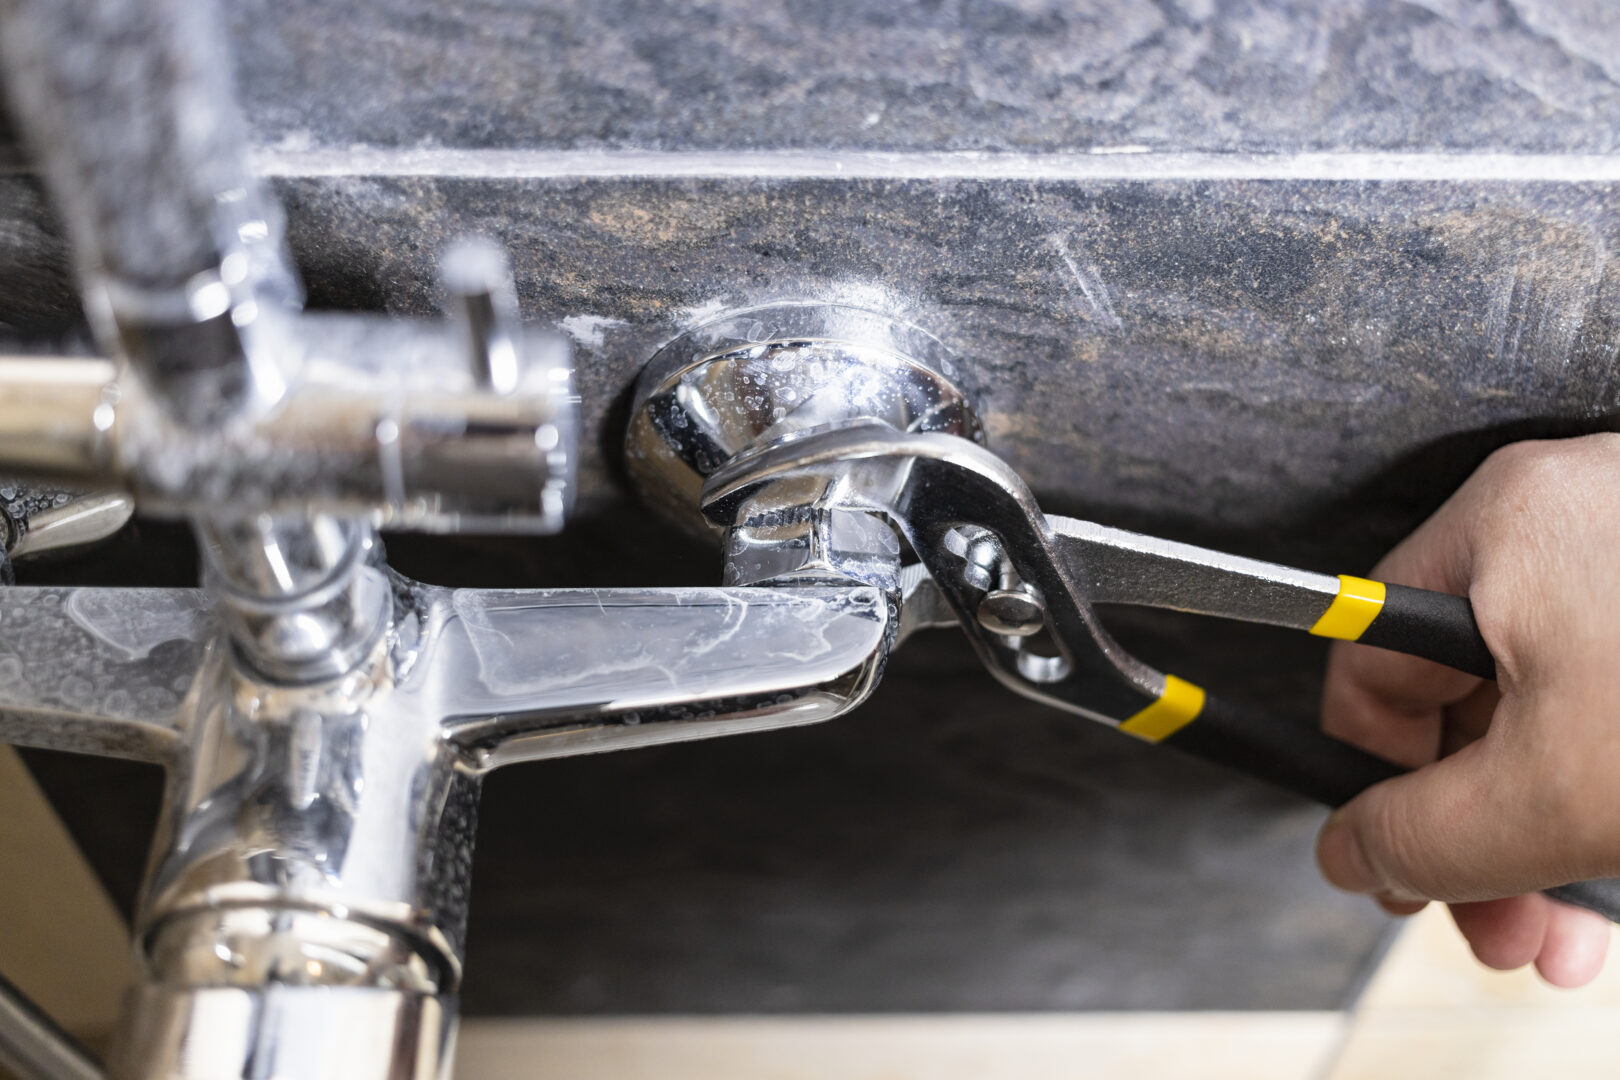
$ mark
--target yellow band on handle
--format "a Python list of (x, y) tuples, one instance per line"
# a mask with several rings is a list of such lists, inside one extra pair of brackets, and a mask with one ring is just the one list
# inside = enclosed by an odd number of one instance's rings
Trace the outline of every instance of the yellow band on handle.
[(1314, 635), (1353, 641), (1359, 639), (1381, 612), (1386, 598), (1386, 588), (1384, 583), (1347, 575), (1339, 575), (1340, 591), (1309, 632)]
[(1166, 675), (1164, 690), (1154, 702), (1122, 723), (1120, 730), (1153, 743), (1160, 742), (1197, 718), (1205, 703), (1206, 695), (1203, 688), (1172, 675)]

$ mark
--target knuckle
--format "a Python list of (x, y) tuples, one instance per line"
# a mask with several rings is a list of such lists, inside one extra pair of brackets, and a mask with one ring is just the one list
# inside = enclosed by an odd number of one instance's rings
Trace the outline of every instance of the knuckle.
[(1597, 433), (1576, 438), (1552, 440), (1529, 440), (1503, 446), (1489, 455), (1478, 471), (1494, 487), (1532, 499), (1557, 499), (1601, 476), (1611, 478), (1620, 471), (1620, 433)]
[(1374, 873), (1389, 895), (1399, 899), (1428, 898), (1428, 890), (1420, 889), (1412, 879), (1411, 868), (1421, 862), (1416, 856), (1419, 846), (1408, 816), (1400, 811), (1400, 803), (1388, 797), (1387, 792), (1375, 789), (1370, 795), (1369, 804), (1357, 823), (1358, 839)]
[(1523, 442), (1516, 442), (1499, 447), (1488, 454), (1475, 473), (1476, 478), (1501, 482), (1511, 475), (1527, 454), (1527, 448), (1535, 444)]
[(1482, 466), (1482, 472), (1494, 482), (1494, 486), (1512, 492), (1521, 492), (1533, 495), (1545, 490), (1547, 480), (1564, 472), (1571, 451), (1566, 443), (1550, 441), (1527, 441), (1507, 445), (1493, 452)]

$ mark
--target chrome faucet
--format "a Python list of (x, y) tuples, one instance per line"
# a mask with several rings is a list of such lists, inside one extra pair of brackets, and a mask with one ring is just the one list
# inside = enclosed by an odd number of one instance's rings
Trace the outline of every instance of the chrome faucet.
[[(572, 498), (577, 439), (568, 347), (560, 336), (521, 325), (500, 250), (472, 240), (444, 256), (449, 323), (303, 312), (275, 207), (249, 172), (215, 11), (197, 0), (7, 0), (0, 4), (0, 46), (10, 98), (69, 234), (100, 357), (0, 356), (0, 470), (106, 493), (66, 501), (99, 524), (76, 532), (22, 510), (6, 515), (5, 549), (22, 559), (54, 528), (59, 541), (102, 534), (130, 510), (190, 519), (205, 559), (202, 590), (7, 587), (0, 591), (0, 741), (161, 763), (169, 773), (162, 814), (133, 929), (138, 978), (109, 1067), (119, 1077), (439, 1077), (451, 1061), (479, 778), (505, 763), (816, 721), (853, 707), (872, 689), (896, 628), (897, 544), (861, 553), (867, 577), (826, 567), (759, 585), (753, 564), (728, 588), (554, 591), (449, 590), (411, 582), (385, 566), (377, 529), (545, 534), (562, 527)], [(47, 1076), (82, 1057), (24, 1054), (27, 1009), (0, 1008), (0, 1049)]]

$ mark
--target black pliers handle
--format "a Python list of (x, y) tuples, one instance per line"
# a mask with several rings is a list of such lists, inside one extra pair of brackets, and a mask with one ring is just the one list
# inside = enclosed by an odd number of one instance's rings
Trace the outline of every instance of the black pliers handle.
[[(1074, 568), (1091, 602), (1154, 606), (1300, 629), (1315, 635), (1377, 646), (1432, 660), (1483, 679), (1495, 678), (1495, 663), (1465, 598), (1345, 575), (1335, 577), (1149, 537), (1080, 520), (1051, 516), (1046, 521), (1057, 555)], [(1310, 728), (1273, 721), (1209, 695), (1186, 681), (1167, 675), (1165, 693), (1149, 707), (1121, 722), (1121, 730), (1249, 773), (1326, 805), (1338, 807), (1366, 788), (1402, 771), (1396, 766)]]
[[(1489, 681), (1496, 677), (1496, 663), (1480, 632), (1467, 598), (1347, 575), (1329, 576), (1053, 515), (1046, 519), (1054, 547), (1072, 568), (1092, 602), (1159, 607), (1304, 630), (1312, 634), (1379, 647), (1430, 660)], [(1153, 703), (1119, 723), (1121, 731), (1250, 775), (1333, 808), (1342, 805), (1369, 787), (1408, 771), (1310, 726), (1284, 722), (1214, 696), (1188, 681), (1166, 674), (1164, 691)], [(1574, 883), (1548, 890), (1549, 895), (1620, 921), (1620, 879)]]

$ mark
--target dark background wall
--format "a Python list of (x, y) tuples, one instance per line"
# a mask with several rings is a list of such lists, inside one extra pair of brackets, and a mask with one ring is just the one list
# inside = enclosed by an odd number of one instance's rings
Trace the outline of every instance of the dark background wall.
[[(456, 233), (484, 230), (511, 246), (525, 313), (573, 335), (589, 430), (581, 517), (567, 536), (539, 543), (391, 538), (394, 563), (427, 581), (501, 585), (713, 582), (718, 559), (641, 514), (621, 478), (617, 451), (630, 379), (663, 341), (725, 309), (786, 298), (844, 299), (911, 317), (954, 347), (980, 390), (992, 444), (1027, 475), (1048, 508), (1334, 571), (1362, 571), (1503, 441), (1612, 426), (1620, 332), (1620, 13), (1597, 0), (923, 2), (501, 2), (229, 2), (244, 99), (315, 306), (424, 314), (435, 307), (434, 254)], [(1369, 907), (1318, 884), (1308, 854), (1320, 811), (1006, 696), (952, 634), (910, 644), (864, 710), (827, 727), (511, 769), (488, 784), (479, 843), (466, 1001), (471, 1012), (1333, 1007), (1347, 1000), (1385, 925)], [(1309, 723), (1322, 659), (1319, 644), (1280, 632), (1116, 613), (1119, 632), (1149, 660)], [(20, 153), (0, 177), (0, 330), (28, 340), (72, 334), (79, 320), (58, 232)], [(120, 896), (133, 893), (152, 785), (130, 769), (37, 755), (33, 763)], [(56, 579), (191, 582), (185, 532), (144, 521), (99, 556), (33, 572)]]

